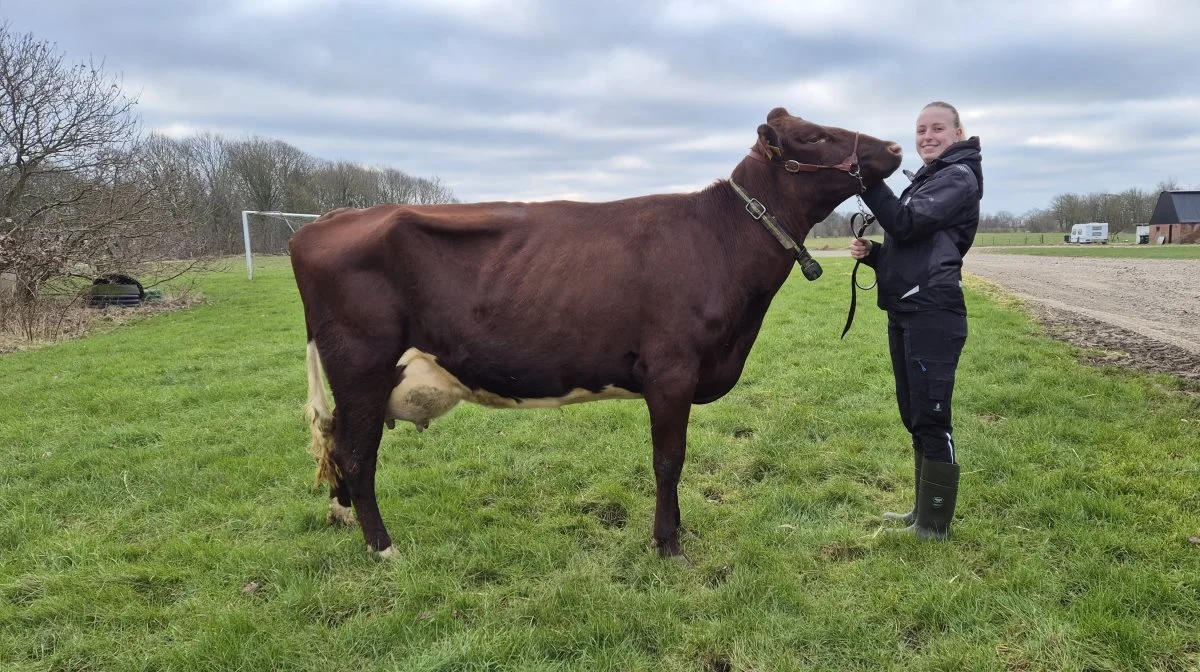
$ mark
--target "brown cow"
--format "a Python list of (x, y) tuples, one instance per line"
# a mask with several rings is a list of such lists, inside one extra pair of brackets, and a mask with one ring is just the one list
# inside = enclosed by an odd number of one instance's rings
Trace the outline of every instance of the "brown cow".
[[(375, 490), (376, 459), (383, 426), (402, 419), (422, 428), (463, 400), (496, 408), (540, 408), (603, 399), (645, 399), (650, 416), (657, 495), (652, 537), (663, 555), (680, 555), (678, 492), (691, 405), (717, 401), (735, 386), (771, 301), (800, 257), (811, 280), (820, 272), (801, 245), (811, 226), (859, 191), (891, 174), (901, 164), (900, 146), (843, 129), (817, 125), (776, 108), (758, 128), (758, 141), (728, 178), (695, 193), (644, 196), (611, 202), (486, 203), (420, 206), (391, 205), (333, 211), (297, 232), (290, 244), (291, 259), (304, 308), (308, 336), (309, 414), (319, 479), (330, 483), (330, 520), (352, 523), (356, 512), (368, 547), (389, 558), (397, 553), (379, 513)], [(326, 375), (338, 407), (331, 415), (322, 376)]]

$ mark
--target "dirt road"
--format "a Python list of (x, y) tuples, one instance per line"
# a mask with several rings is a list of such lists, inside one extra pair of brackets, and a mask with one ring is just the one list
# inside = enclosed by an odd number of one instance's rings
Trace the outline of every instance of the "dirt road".
[(1092, 359), (1170, 374), (1200, 382), (1200, 261), (1186, 260), (1033, 256), (972, 250), (967, 256), (964, 271), (1005, 287), (1026, 303), (1051, 335), (1099, 351)]

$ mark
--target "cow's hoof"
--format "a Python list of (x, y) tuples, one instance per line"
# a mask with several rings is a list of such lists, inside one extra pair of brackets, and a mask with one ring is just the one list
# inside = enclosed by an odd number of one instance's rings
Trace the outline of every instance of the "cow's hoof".
[(677, 542), (672, 549), (659, 546), (660, 559), (671, 561), (690, 567), (694, 567), (695, 563), (691, 559), (682, 549)]
[(401, 559), (401, 553), (393, 546), (388, 547), (385, 549), (376, 553), (381, 560), (395, 560), (397, 561)]
[(356, 521), (352, 507), (346, 507), (339, 504), (335, 498), (330, 500), (330, 506), (328, 516), (328, 524), (332, 526), (341, 526), (352, 527), (356, 525)]
[(680, 544), (677, 538), (664, 541), (655, 539), (653, 543), (658, 549), (660, 557), (665, 558), (679, 558), (686, 557), (683, 552)]

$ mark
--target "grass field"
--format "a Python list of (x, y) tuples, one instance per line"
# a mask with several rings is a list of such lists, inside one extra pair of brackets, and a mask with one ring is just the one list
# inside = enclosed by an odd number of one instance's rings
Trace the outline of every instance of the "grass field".
[(954, 540), (940, 545), (879, 533), (879, 512), (911, 503), (911, 455), (894, 408), (882, 315), (864, 299), (851, 334), (838, 341), (847, 306), (850, 259), (828, 258), (818, 283), (794, 276), (774, 303), (740, 386), (724, 400), (695, 408), (680, 495), (689, 563), (659, 559), (648, 545), (654, 498), (646, 412), (641, 402), (604, 402), (552, 411), (493, 411), (463, 406), (419, 435), (409, 427), (385, 433), (378, 479), (381, 509), (404, 559), (382, 562), (365, 552), (360, 531), (325, 527), (326, 493), (314, 488), (304, 421), (304, 333), (297, 295), (283, 260), (261, 260), (251, 284), (240, 269), (203, 278), (204, 306), (151, 319), (85, 340), (0, 357), (0, 669), (7, 671), (192, 670), (927, 670), (1195, 670), (1200, 663), (1200, 544), (1200, 425), (1197, 397), (1169, 378), (1082, 367), (1069, 345), (1044, 339), (1015, 306), (981, 286), (968, 285), (973, 320), (956, 391), (956, 437), (964, 476)]

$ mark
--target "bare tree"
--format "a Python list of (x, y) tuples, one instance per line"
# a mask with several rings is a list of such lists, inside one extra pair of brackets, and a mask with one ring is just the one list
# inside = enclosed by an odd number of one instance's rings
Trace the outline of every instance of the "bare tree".
[(0, 26), (0, 271), (14, 281), (16, 298), (26, 309), (17, 313), (32, 316), (42, 295), (70, 292), (72, 275), (114, 272), (136, 273), (138, 264), (154, 254), (165, 255), (192, 206), (185, 185), (188, 177), (185, 163), (160, 151), (147, 153), (133, 110), (136, 100), (123, 94), (119, 81), (94, 62), (70, 64), (46, 42), (27, 34), (15, 34), (5, 25)]
[(980, 218), (979, 231), (1015, 231), (1020, 229), (1021, 225), (1021, 219), (1014, 214), (1008, 211), (1002, 211), (992, 214), (983, 214)]
[(262, 210), (298, 209), (304, 200), (311, 200), (308, 183), (314, 164), (312, 157), (286, 142), (257, 137), (231, 144), (227, 147), (231, 169), (244, 191), (249, 209)]
[(382, 202), (380, 172), (348, 161), (337, 162), (324, 162), (312, 175), (312, 190), (316, 204), (316, 211), (323, 212), (340, 207), (368, 207)]
[(426, 179), (422, 178), (418, 180), (416, 198), (410, 202), (414, 204), (429, 204), (452, 203), (457, 202), (453, 195), (452, 190), (441, 182), (440, 178), (435, 177), (431, 179)]
[(426, 204), (458, 203), (451, 189), (442, 184), (438, 178), (428, 179), (415, 177), (397, 169), (388, 167), (377, 168), (380, 203)]
[(1182, 189), (1182, 188), (1179, 182), (1175, 177), (1172, 176), (1158, 183), (1155, 190), (1156, 192), (1171, 191), (1177, 191)]
[(1032, 232), (1051, 232), (1060, 231), (1058, 224), (1053, 213), (1048, 209), (1042, 209), (1034, 208), (1021, 215), (1021, 226), (1026, 230)]
[(96, 252), (108, 249), (121, 229), (143, 218), (150, 207), (150, 191), (136, 182), (137, 172), (132, 151), (137, 140), (137, 122), (131, 112), (136, 101), (123, 95), (119, 83), (105, 73), (102, 64), (86, 63), (70, 65), (45, 42), (36, 40), (31, 34), (18, 35), (0, 25), (0, 181), (0, 250), (0, 270), (16, 274), (18, 292), (32, 300), (43, 283), (58, 275), (70, 259), (87, 261)]
[(159, 134), (151, 134), (135, 150), (140, 183), (155, 186), (154, 211), (165, 225), (146, 227), (137, 237), (146, 241), (137, 247), (144, 260), (167, 259), (201, 259), (206, 250), (201, 240), (201, 230), (209, 215), (208, 210), (211, 205), (204, 192), (204, 176), (200, 165), (195, 159), (190, 145)]
[(198, 243), (204, 251), (212, 253), (227, 252), (235, 249), (240, 240), (240, 231), (235, 227), (242, 204), (237, 192), (237, 179), (230, 164), (229, 142), (217, 134), (205, 132), (180, 141), (187, 147), (187, 154), (198, 177), (197, 196), (203, 217)]

